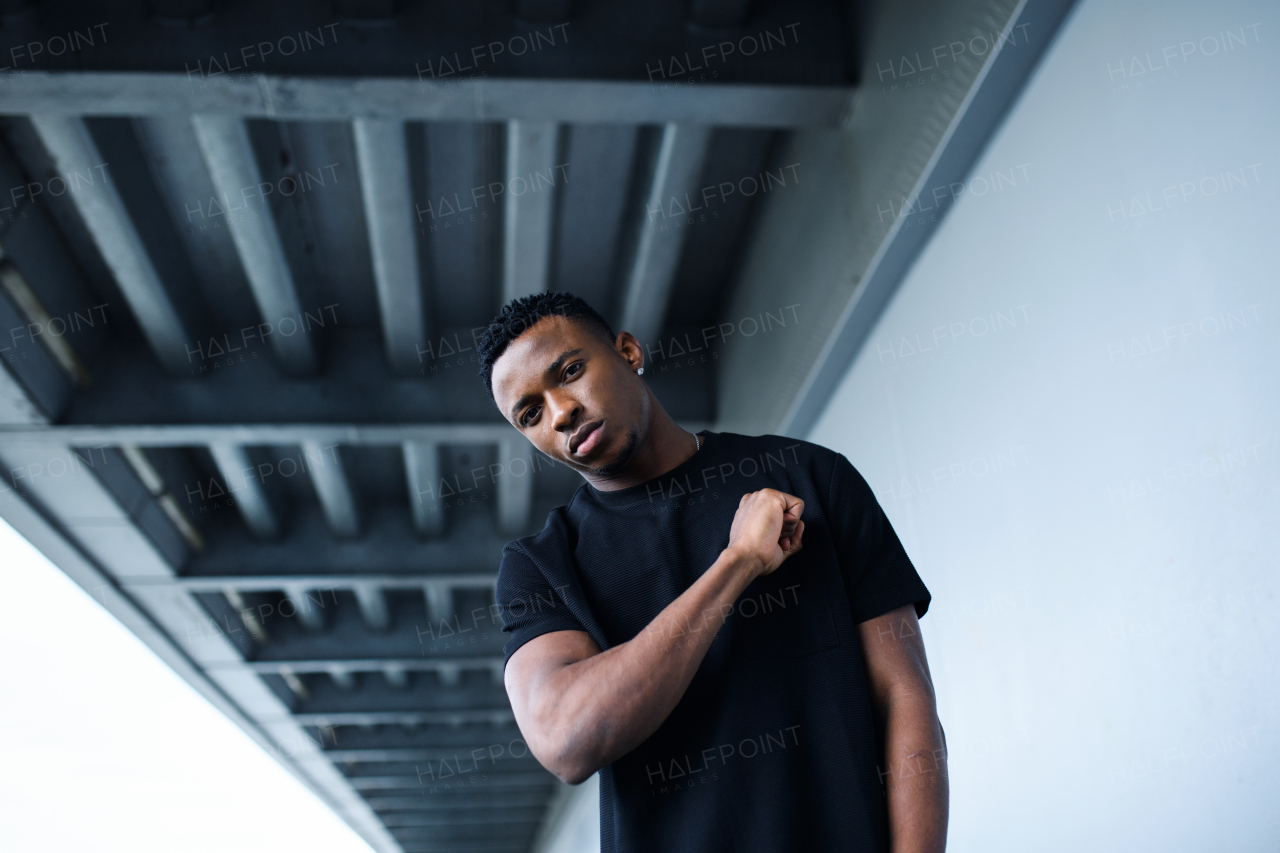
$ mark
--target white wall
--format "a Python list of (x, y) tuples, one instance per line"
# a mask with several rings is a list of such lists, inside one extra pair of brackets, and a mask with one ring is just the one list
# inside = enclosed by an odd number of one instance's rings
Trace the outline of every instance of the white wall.
[(561, 800), (553, 806), (553, 815), (534, 846), (534, 853), (592, 853), (600, 850), (599, 774), (597, 773), (580, 785), (560, 791)]
[(0, 588), (10, 604), (0, 622), (0, 649), (4, 650), (0, 708), (0, 850), (16, 853), (268, 853), (318, 850), (327, 853), (372, 853), (372, 849), (334, 811), (176, 673), (110, 613), (8, 525), (0, 519)]
[[(1280, 164), (1280, 4), (1238, 0), (1210, 3), (1082, 0), (955, 206), (908, 277), (810, 438), (845, 453), (869, 480), (935, 598), (923, 624), (952, 756), (952, 851), (1272, 851), (1280, 849), (1280, 618), (1275, 611), (1280, 530)], [(998, 192), (977, 178), (1005, 174)]]

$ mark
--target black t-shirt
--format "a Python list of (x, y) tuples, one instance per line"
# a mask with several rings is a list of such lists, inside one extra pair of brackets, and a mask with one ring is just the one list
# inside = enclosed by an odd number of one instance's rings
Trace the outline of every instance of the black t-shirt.
[(552, 511), (542, 532), (507, 544), (499, 571), (496, 596), (507, 633), (506, 658), (537, 635), (558, 630), (586, 631), (603, 650), (633, 638), (713, 564), (726, 545), (741, 495), (771, 486), (805, 501), (803, 548), (769, 575), (756, 579), (738, 599), (681, 700), (660, 727), (640, 746), (600, 771), (601, 853), (856, 851), (887, 851), (887, 816), (880, 774), (881, 739), (869, 698), (857, 624), (911, 602), (922, 616), (931, 599), (867, 484), (844, 456), (818, 445), (784, 437), (707, 433), (700, 450), (682, 464), (646, 484), (604, 493), (585, 483), (566, 506)]

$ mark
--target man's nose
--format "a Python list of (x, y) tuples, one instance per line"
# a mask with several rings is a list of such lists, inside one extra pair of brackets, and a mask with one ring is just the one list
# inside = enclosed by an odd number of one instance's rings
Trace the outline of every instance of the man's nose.
[(580, 408), (576, 400), (567, 395), (557, 395), (553, 394), (548, 396), (547, 405), (553, 416), (553, 424), (556, 429), (561, 431), (571, 429), (575, 426)]

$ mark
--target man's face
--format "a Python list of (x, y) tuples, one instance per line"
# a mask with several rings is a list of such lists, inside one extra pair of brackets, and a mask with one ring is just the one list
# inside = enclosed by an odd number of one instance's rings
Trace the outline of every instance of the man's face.
[(612, 347), (580, 322), (555, 316), (544, 317), (510, 344), (493, 366), (492, 381), (495, 399), (502, 414), (542, 452), (582, 472), (608, 478), (623, 469), (647, 436), (649, 407), (648, 391), (633, 371), (641, 365), (642, 353), (634, 338), (624, 333)]

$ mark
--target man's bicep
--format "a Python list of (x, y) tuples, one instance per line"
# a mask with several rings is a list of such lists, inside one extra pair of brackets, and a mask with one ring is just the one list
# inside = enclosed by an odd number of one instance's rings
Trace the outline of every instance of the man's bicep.
[(858, 624), (871, 695), (879, 707), (886, 705), (895, 691), (924, 692), (931, 696), (933, 689), (915, 604), (907, 604)]

